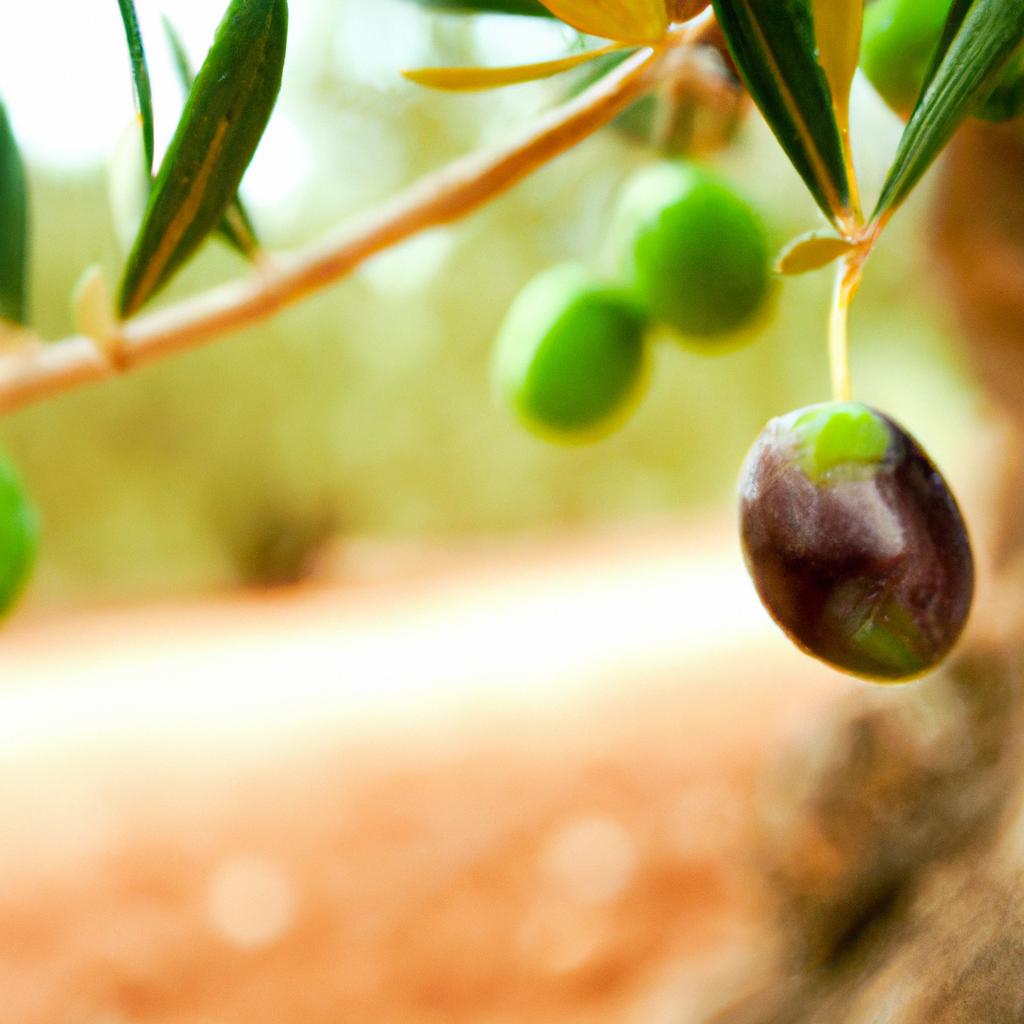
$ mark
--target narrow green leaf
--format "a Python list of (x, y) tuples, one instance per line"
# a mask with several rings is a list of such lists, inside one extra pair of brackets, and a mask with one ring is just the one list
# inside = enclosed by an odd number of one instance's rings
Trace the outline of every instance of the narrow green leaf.
[(923, 96), (941, 65), (944, 57), (960, 29), (975, 0), (943, 0), (948, 7), (944, 28), (933, 53), (929, 66), (922, 83), (919, 101)]
[[(241, 197), (236, 193), (216, 230), (228, 243), (247, 259), (253, 259), (261, 247), (251, 219)], [(179, 33), (167, 17), (163, 15), (162, 23), (171, 52), (174, 65), (186, 100), (193, 86), (195, 75), (189, 56)]]
[(537, 0), (412, 0), (418, 5), (443, 11), (462, 14), (481, 13), (493, 13), (553, 18), (553, 14)]
[(734, 59), (755, 102), (821, 209), (834, 224), (850, 218), (850, 189), (841, 135), (827, 78), (817, 59), (817, 43), (811, 7), (813, 0), (714, 0), (714, 9)]
[(137, 311), (181, 266), (222, 219), (257, 148), (275, 104), (280, 87), (286, 47), (288, 9), (286, 0), (232, 0), (208, 56), (197, 76), (158, 175), (138, 237), (127, 264), (119, 299), (119, 312), (123, 318)]
[(28, 200), (26, 177), (23, 163), (4, 104), (0, 101), (0, 319), (19, 324), (27, 324)]
[(782, 251), (776, 263), (776, 271), (780, 274), (790, 276), (807, 273), (824, 267), (850, 252), (854, 248), (854, 244), (842, 238), (813, 232), (796, 239)]
[(1024, 37), (1024, 2), (1020, 0), (954, 0), (944, 35), (921, 96), (906, 128), (875, 212), (875, 219), (888, 215), (903, 202), (948, 142), (964, 119), (976, 112), (989, 94)]
[(154, 161), (154, 119), (150, 78), (136, 10), (133, 0), (118, 0), (129, 52), (136, 109), (142, 120), (143, 134), (147, 166), (151, 175)]

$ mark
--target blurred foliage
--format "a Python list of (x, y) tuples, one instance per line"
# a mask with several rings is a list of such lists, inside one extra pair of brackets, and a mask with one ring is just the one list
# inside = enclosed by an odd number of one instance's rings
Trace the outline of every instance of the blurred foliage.
[[(492, 340), (508, 306), (522, 284), (548, 265), (601, 252), (616, 191), (627, 175), (655, 155), (607, 130), (466, 222), (413, 241), (266, 325), (111, 383), (53, 400), (0, 422), (0, 443), (17, 463), (42, 512), (45, 534), (35, 600), (49, 602), (138, 598), (294, 577), (305, 556), (297, 538), (321, 539), (330, 528), (350, 534), (431, 538), (573, 528), (583, 524), (686, 515), (707, 507), (729, 508), (742, 455), (769, 416), (829, 396), (825, 330), (830, 279), (827, 271), (784, 284), (755, 344), (710, 359), (669, 344), (657, 345), (652, 390), (625, 430), (596, 446), (565, 450), (530, 437), (492, 397), (489, 374)], [(464, 151), (508, 136), (556, 98), (560, 86), (532, 85), (486, 96), (440, 96), (399, 81), (400, 66), (486, 61), (488, 44), (506, 32), (392, 2), (319, 3), (294, 38), (279, 112), (300, 130), (312, 154), (312, 173), (302, 194), (252, 213), (270, 249), (291, 246), (393, 194), (401, 186)], [(973, 403), (927, 272), (921, 200), (915, 197), (873, 262), (853, 320), (854, 371), (859, 397), (885, 407), (921, 436), (941, 465), (962, 457)], [(68, 295), (83, 267), (99, 259), (114, 276), (121, 261), (107, 211), (102, 167), (73, 178), (33, 165), (31, 182), (38, 257), (32, 290), (36, 323), (54, 339), (71, 330)], [(717, 164), (766, 210), (777, 246), (821, 220), (764, 126), (753, 117)], [(895, 119), (866, 91), (856, 103), (873, 144), (861, 161), (874, 188), (899, 133)], [(238, 256), (214, 240), (168, 292), (170, 300), (247, 270)], [(533, 32), (560, 33), (559, 27), (523, 18)]]

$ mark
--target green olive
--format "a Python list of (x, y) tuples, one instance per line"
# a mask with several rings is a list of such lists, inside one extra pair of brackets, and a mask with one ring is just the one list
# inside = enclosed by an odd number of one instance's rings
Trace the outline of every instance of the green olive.
[(707, 170), (682, 162), (664, 162), (641, 171), (625, 188), (613, 232), (630, 286), (651, 316), (684, 336), (695, 340), (718, 339), (749, 325), (765, 305), (771, 282), (771, 256), (766, 228), (758, 212), (726, 182)]
[(916, 104), (925, 76), (943, 31), (952, 0), (877, 0), (865, 8), (864, 27), (860, 64), (865, 74), (888, 105), (902, 116), (907, 116)]
[(860, 403), (831, 403), (802, 409), (771, 421), (756, 441), (746, 462), (740, 489), (741, 536), (747, 564), (762, 602), (783, 630), (805, 651), (844, 671), (879, 681), (899, 683), (935, 667), (952, 649), (966, 622), (973, 596), (974, 572), (970, 543), (957, 505), (944, 479), (914, 439), (890, 419)]
[(494, 367), (496, 388), (528, 427), (550, 439), (583, 440), (605, 435), (622, 420), (638, 397), (645, 378), (645, 316), (625, 293), (594, 281), (584, 267), (570, 264), (551, 269), (529, 283), (513, 304), (498, 337)]
[(23, 591), (35, 562), (38, 547), (39, 527), (36, 510), (27, 496), (21, 481), (14, 469), (6, 459), (0, 456), (0, 615), (9, 611)]
[[(940, 40), (952, 5), (952, 0), (877, 0), (865, 8), (864, 29), (860, 63), (865, 74), (888, 105), (904, 118), (908, 117), (916, 104), (927, 73)], [(1024, 48), (1012, 58), (997, 82), (993, 91), (976, 111), (976, 116), (995, 121), (1010, 120), (1024, 111)]]

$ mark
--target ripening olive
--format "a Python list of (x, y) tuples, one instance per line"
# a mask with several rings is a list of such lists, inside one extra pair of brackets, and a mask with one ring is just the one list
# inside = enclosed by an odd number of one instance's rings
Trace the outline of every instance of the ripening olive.
[(800, 648), (842, 670), (880, 681), (899, 681), (914, 677), (938, 664), (954, 645), (966, 621), (973, 594), (973, 560), (967, 533), (956, 503), (943, 478), (913, 438), (887, 417), (859, 403), (829, 403), (798, 410), (770, 422), (756, 441), (744, 466), (740, 494), (741, 534), (746, 562), (762, 601), (775, 620)]
[(547, 437), (570, 440), (598, 436), (608, 432), (630, 408), (644, 380), (646, 317), (624, 293), (593, 281), (585, 268), (571, 263), (548, 270), (526, 286), (511, 307), (498, 337), (494, 367), (496, 388), (529, 427)]
[(717, 338), (740, 329), (753, 319), (767, 299), (771, 277), (771, 261), (767, 233), (759, 213), (727, 183), (706, 170), (687, 163), (667, 161), (641, 171), (625, 189), (614, 231), (628, 281), (652, 316), (685, 336), (702, 339)]
[(16, 472), (4, 458), (0, 457), (0, 615), (6, 613), (13, 605), (23, 590), (35, 561), (38, 544), (38, 518), (34, 506), (30, 501)]

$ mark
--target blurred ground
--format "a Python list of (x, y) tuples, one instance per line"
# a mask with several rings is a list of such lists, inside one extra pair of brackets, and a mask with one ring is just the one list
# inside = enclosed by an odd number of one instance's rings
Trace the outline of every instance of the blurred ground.
[(759, 611), (727, 532), (699, 526), (478, 551), (440, 552), (349, 547), (337, 557), (349, 582), (214, 602), (21, 621), (6, 634), (0, 664), (6, 684), (0, 695), (0, 1022), (6, 1024), (319, 1024), (324, 1021), (676, 1023), (739, 993), (725, 989), (738, 970), (756, 981), (760, 938), (748, 879), (757, 780), (787, 735), (813, 725), (850, 686), (789, 649)]

